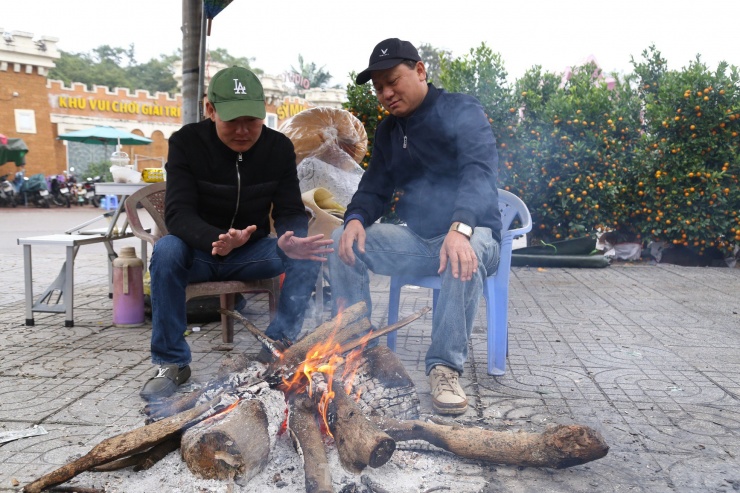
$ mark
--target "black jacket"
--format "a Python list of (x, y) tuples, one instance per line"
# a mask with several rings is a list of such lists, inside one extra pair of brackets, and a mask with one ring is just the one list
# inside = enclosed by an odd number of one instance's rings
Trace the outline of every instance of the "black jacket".
[(257, 142), (247, 152), (237, 153), (226, 146), (217, 136), (215, 125), (210, 119), (184, 126), (170, 137), (168, 160), (166, 167), (167, 176), (165, 220), (169, 233), (180, 237), (191, 247), (210, 252), (214, 241), (231, 227), (242, 229), (255, 224), (257, 229), (250, 238), (250, 243), (268, 235), (271, 231), (269, 217), (271, 208), (276, 232), (280, 235), (289, 230), (294, 231), (296, 236), (306, 237), (308, 222), (299, 187), (293, 145), (285, 135), (264, 126)]
[(396, 205), (396, 213), (419, 237), (430, 238), (446, 234), (452, 222), (460, 221), (473, 227), (481, 226), (491, 228), (494, 238), (500, 241), (501, 224), (497, 192), (498, 156), (494, 137), (490, 125), (481, 105), (475, 98), (464, 94), (448, 93), (429, 84), (429, 91), (419, 108), (408, 118), (387, 117), (377, 128), (374, 142), (372, 159), (344, 216), (359, 214), (367, 227), (381, 217), (395, 190), (399, 190), (402, 194)]

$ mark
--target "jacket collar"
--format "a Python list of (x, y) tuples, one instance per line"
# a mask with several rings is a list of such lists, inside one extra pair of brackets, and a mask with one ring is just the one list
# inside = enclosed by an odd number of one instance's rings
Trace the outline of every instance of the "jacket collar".
[(439, 96), (442, 91), (434, 86), (432, 83), (427, 83), (428, 91), (424, 99), (420, 105), (410, 116), (398, 119), (404, 124), (413, 118), (423, 118), (430, 110), (434, 105)]

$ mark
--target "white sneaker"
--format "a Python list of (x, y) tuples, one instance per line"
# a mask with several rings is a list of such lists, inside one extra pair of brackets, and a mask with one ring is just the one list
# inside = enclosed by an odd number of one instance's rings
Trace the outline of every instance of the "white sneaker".
[(446, 366), (436, 364), (430, 372), (429, 377), (432, 395), (432, 401), (434, 409), (440, 414), (458, 415), (462, 414), (466, 411), (468, 403), (467, 397), (459, 383), (459, 373), (455, 370)]

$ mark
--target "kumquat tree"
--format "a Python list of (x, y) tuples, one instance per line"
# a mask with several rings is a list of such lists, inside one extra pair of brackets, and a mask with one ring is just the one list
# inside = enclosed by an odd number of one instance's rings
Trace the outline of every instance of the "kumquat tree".
[(618, 230), (622, 236), (633, 237), (639, 234), (630, 228), (629, 216), (632, 206), (623, 180), (625, 173), (632, 165), (632, 151), (639, 139), (639, 101), (630, 91), (628, 82), (621, 82), (614, 77), (608, 85), (597, 66), (588, 64), (575, 68), (566, 78), (542, 72), (538, 67), (529, 70), (516, 84), (521, 117), (514, 130), (517, 143), (514, 150), (505, 156), (504, 166), (508, 172), (501, 180), (502, 186), (523, 198), (533, 216), (535, 227), (533, 236), (545, 242), (591, 235), (597, 231)]
[(639, 158), (640, 166), (634, 170), (631, 181), (637, 188), (640, 213), (636, 217), (636, 226), (655, 240), (691, 248), (702, 254), (709, 248), (718, 248), (726, 257), (732, 255), (734, 246), (740, 244), (740, 117), (740, 80), (737, 69), (721, 62), (715, 72), (711, 71), (698, 58), (682, 71), (668, 71), (666, 62), (653, 46), (643, 53), (644, 62), (633, 64), (640, 79), (639, 92), (644, 101), (645, 134)]
[[(654, 46), (644, 51), (632, 74), (606, 76), (591, 62), (562, 74), (548, 73), (536, 65), (510, 86), (501, 58), (484, 44), (462, 57), (441, 59), (438, 80), (446, 91), (468, 93), (480, 99), (496, 137), (499, 154), (499, 186), (521, 197), (532, 213), (534, 226), (529, 241), (534, 244), (611, 232), (619, 241), (660, 242), (687, 247), (702, 256), (710, 249), (721, 251), (724, 257), (736, 256), (740, 238), (740, 78), (737, 68), (722, 63), (712, 72), (698, 58), (682, 70), (670, 70)], [(365, 167), (370, 160), (375, 127), (386, 115), (369, 86), (349, 85), (347, 109), (364, 122), (370, 141)]]

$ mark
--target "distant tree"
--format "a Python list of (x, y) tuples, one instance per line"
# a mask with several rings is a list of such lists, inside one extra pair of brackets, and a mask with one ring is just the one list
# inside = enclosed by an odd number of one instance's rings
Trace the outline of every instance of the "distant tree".
[[(135, 56), (135, 47), (132, 43), (127, 49), (102, 45), (86, 53), (74, 53), (61, 51), (55, 67), (49, 71), (49, 78), (61, 80), (68, 85), (74, 82), (84, 83), (91, 89), (93, 85), (128, 88), (132, 90), (143, 89), (152, 93), (163, 92), (173, 94), (178, 90), (172, 68), (175, 61), (182, 59), (182, 51), (178, 49), (170, 55), (160, 54), (158, 59), (153, 58), (144, 63), (137, 63)], [(236, 65), (251, 69), (258, 74), (262, 74), (263, 70), (251, 67), (254, 58), (236, 57), (230, 55), (224, 48), (209, 51), (209, 56), (212, 61), (223, 63), (229, 66)]]
[(418, 50), (420, 56), (426, 68), (428, 81), (434, 83), (438, 83), (442, 60), (448, 62), (452, 59), (452, 55), (450, 51), (433, 47), (430, 43), (423, 43), (419, 45)]
[(151, 92), (165, 92), (173, 95), (177, 90), (177, 83), (173, 75), (172, 66), (175, 61), (180, 57), (176, 55), (160, 55), (159, 60), (153, 59), (145, 63), (132, 66), (128, 71), (131, 79), (135, 80), (138, 88), (145, 89)]
[(130, 44), (128, 49), (117, 47), (112, 47), (108, 45), (102, 45), (92, 50), (95, 59), (100, 63), (114, 63), (119, 66), (124, 64), (124, 56), (126, 59), (126, 65), (130, 66), (136, 64), (134, 53), (135, 51), (134, 44)]
[(121, 55), (125, 50), (117, 52), (105, 45), (95, 49), (92, 53), (70, 53), (62, 51), (60, 59), (57, 63), (55, 68), (50, 71), (49, 78), (62, 80), (66, 83), (76, 82), (83, 83), (90, 89), (94, 84), (110, 87), (129, 87), (133, 88), (125, 68), (121, 66)]
[(258, 75), (263, 73), (263, 69), (254, 68), (250, 65), (255, 61), (254, 57), (246, 58), (248, 57), (235, 57), (231, 55), (223, 48), (219, 48), (208, 52), (209, 61), (222, 63), (228, 66), (232, 66), (236, 65), (251, 70)]
[(74, 82), (88, 83), (84, 82), (89, 79), (90, 73), (90, 66), (94, 63), (88, 54), (84, 54), (67, 52), (60, 49), (60, 57), (55, 63), (55, 67), (49, 71), (49, 78), (63, 81), (67, 86)]
[[(309, 87), (326, 87), (333, 76), (328, 71), (324, 70), (324, 66), (318, 68), (314, 62), (306, 63), (302, 55), (298, 54), (298, 68), (291, 66), (291, 71), (300, 75), (304, 79), (308, 81)], [(299, 81), (294, 83), (297, 93), (301, 94), (305, 93), (305, 88)]]

